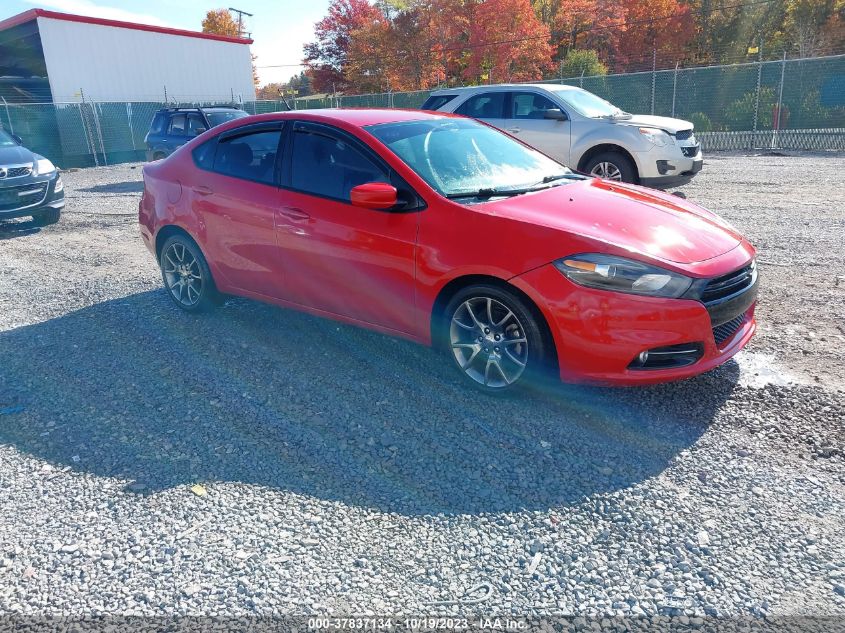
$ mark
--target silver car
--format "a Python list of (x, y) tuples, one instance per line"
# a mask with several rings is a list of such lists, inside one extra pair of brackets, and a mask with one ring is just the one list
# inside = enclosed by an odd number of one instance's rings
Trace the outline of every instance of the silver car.
[(573, 86), (550, 84), (509, 84), (438, 90), (432, 93), (421, 109), (456, 113), (478, 119), (507, 132), (571, 168), (604, 178), (662, 188), (684, 185), (702, 168), (703, 160), (700, 146), (695, 137), (692, 123), (680, 119), (627, 113), (588, 91)]

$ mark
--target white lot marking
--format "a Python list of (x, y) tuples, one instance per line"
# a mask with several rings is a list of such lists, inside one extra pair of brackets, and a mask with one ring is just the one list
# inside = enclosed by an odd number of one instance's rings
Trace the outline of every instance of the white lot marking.
[(744, 350), (738, 353), (734, 358), (740, 368), (739, 385), (754, 388), (762, 388), (769, 384), (782, 385), (795, 384), (799, 382), (796, 378), (785, 371), (775, 360), (775, 355)]

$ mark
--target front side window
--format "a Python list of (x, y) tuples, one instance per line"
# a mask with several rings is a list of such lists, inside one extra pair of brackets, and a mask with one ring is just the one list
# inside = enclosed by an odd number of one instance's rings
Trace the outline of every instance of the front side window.
[(551, 100), (544, 96), (536, 93), (526, 92), (512, 94), (510, 118), (517, 119), (544, 119), (547, 110), (556, 109), (560, 109), (558, 105), (554, 104)]
[(185, 114), (176, 114), (171, 117), (169, 129), (169, 135), (184, 136), (186, 133), (186, 127), (187, 123)]
[(350, 192), (353, 187), (370, 182), (390, 182), (390, 178), (383, 168), (373, 161), (346, 139), (329, 131), (306, 126), (297, 126), (294, 130), (292, 147), (291, 178), (290, 187), (302, 192), (344, 201), (350, 201)]
[(234, 136), (225, 137), (218, 142), (213, 165), (213, 171), (233, 177), (268, 184), (275, 184), (275, 163), (282, 130), (274, 130), (259, 130)]
[(490, 92), (476, 95), (472, 97), (459, 107), (455, 112), (472, 118), (483, 119), (499, 119), (504, 117), (505, 92)]
[(383, 143), (434, 189), (444, 196), (456, 197), (484, 190), (494, 190), (500, 192), (527, 187), (542, 186), (555, 177), (563, 178), (572, 173), (567, 168), (495, 129), (472, 120), (440, 118), (373, 125), (365, 128)]
[(167, 115), (164, 113), (157, 113), (154, 118), (150, 128), (150, 134), (159, 134), (163, 133), (167, 122)]
[(233, 120), (243, 118), (249, 116), (247, 113), (241, 110), (236, 110), (232, 110), (204, 111), (212, 127), (215, 127), (223, 123)]
[(196, 136), (206, 130), (207, 126), (202, 117), (198, 114), (190, 113), (192, 114), (188, 114), (187, 125), (187, 134), (190, 136)]

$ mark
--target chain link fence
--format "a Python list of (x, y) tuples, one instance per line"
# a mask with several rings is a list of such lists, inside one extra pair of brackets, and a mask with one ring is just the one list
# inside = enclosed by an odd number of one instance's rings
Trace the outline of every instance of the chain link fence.
[[(601, 76), (550, 79), (545, 82), (580, 86), (633, 113), (671, 116), (692, 121), (705, 151), (771, 149), (845, 151), (845, 55), (804, 59), (788, 59), (721, 66), (686, 68)], [(157, 102), (101, 102), (33, 104), (0, 103), (0, 125), (23, 138), (27, 146), (65, 168), (104, 165), (145, 159), (144, 139), (155, 112), (162, 107), (209, 105), (200, 101), (180, 104)], [(252, 114), (298, 109), (353, 107), (419, 108), (431, 91), (301, 98), (285, 101), (249, 101), (239, 107)]]

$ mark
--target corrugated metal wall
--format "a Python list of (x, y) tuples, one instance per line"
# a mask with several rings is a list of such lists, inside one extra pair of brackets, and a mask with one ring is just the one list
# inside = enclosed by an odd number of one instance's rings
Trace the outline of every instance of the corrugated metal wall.
[(164, 101), (166, 91), (167, 100), (186, 101), (199, 100), (209, 101), (254, 100), (250, 48), (244, 44), (92, 24), (65, 21), (39, 17), (38, 24), (54, 102), (79, 102), (84, 92), (85, 101)]

